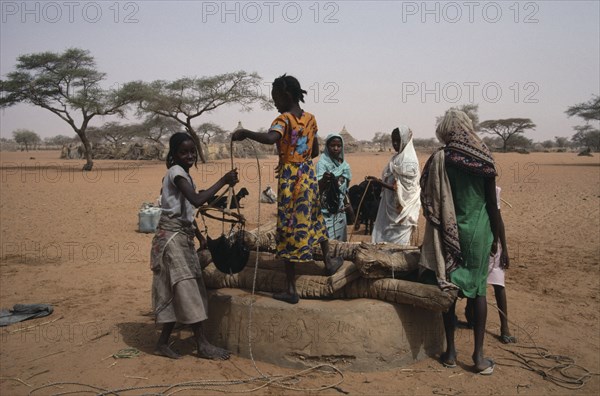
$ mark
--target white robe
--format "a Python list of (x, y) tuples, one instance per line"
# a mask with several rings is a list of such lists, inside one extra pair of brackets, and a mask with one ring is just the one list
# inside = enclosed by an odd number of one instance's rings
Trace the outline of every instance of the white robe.
[[(421, 208), (420, 197), (420, 169), (412, 138), (402, 151), (393, 156), (389, 163), (383, 170), (382, 179), (386, 184), (396, 185), (398, 191), (392, 191), (383, 187), (379, 208), (372, 235), (372, 243), (386, 242), (404, 245), (409, 245), (412, 232), (416, 229)], [(403, 210), (398, 210), (399, 205)]]

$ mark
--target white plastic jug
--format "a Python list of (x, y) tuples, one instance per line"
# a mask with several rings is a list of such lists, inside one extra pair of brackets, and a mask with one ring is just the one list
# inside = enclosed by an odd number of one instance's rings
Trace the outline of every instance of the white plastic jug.
[(147, 205), (144, 205), (139, 212), (139, 221), (138, 226), (139, 232), (146, 233), (155, 233), (159, 222), (162, 211), (160, 207), (156, 207)]

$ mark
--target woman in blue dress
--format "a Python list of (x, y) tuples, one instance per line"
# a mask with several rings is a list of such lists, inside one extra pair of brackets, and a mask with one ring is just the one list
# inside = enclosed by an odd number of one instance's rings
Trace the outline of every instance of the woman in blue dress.
[(347, 241), (347, 223), (345, 209), (345, 199), (351, 179), (351, 172), (349, 164), (345, 161), (344, 154), (344, 145), (343, 138), (338, 134), (331, 134), (327, 136), (325, 143), (325, 149), (317, 164), (317, 178), (319, 181), (319, 188), (321, 192), (321, 208), (329, 237), (336, 240), (343, 241)]

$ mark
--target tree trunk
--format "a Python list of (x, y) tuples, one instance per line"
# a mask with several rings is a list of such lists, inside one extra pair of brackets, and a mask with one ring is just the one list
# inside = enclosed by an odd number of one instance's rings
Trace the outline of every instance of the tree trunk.
[(82, 171), (91, 171), (93, 167), (92, 154), (91, 146), (89, 141), (87, 137), (84, 132), (77, 131), (77, 133), (81, 140), (84, 146), (85, 151), (86, 163), (83, 167)]
[(195, 144), (198, 152), (198, 156), (201, 163), (206, 163), (206, 159), (204, 154), (200, 140), (197, 134), (189, 124), (185, 127), (189, 133), (194, 141)]
[(507, 151), (507, 140), (509, 139), (504, 139), (503, 142), (503, 152), (506, 153)]

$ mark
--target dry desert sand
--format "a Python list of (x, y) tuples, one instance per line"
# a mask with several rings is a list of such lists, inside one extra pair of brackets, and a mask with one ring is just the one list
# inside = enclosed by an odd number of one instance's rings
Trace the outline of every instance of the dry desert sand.
[[(0, 329), (0, 395), (22, 395), (51, 382), (75, 382), (97, 387), (62, 385), (41, 389), (37, 394), (95, 391), (204, 380), (232, 380), (258, 376), (252, 361), (236, 356), (222, 363), (194, 358), (188, 330), (175, 333), (176, 345), (186, 356), (177, 362), (151, 354), (158, 334), (150, 313), (151, 272), (148, 263), (151, 234), (137, 233), (138, 209), (143, 202), (156, 200), (165, 168), (163, 162), (95, 161), (94, 171), (86, 175), (80, 171), (83, 161), (60, 161), (58, 152), (0, 153), (1, 182), (0, 187), (0, 306), (7, 309), (18, 303), (52, 303), (54, 314)], [(498, 183), (503, 189), (502, 197), (513, 206), (502, 205), (512, 263), (506, 277), (512, 331), (521, 346), (544, 346), (550, 354), (567, 356), (592, 373), (600, 373), (599, 272), (600, 222), (600, 156), (579, 157), (572, 153), (539, 153), (527, 154), (495, 154), (501, 173)], [(343, 372), (343, 382), (335, 388), (315, 393), (456, 395), (461, 394), (600, 394), (600, 377), (593, 374), (582, 388), (571, 391), (519, 366), (508, 349), (531, 353), (535, 350), (502, 345), (496, 337), (499, 330), (498, 314), (490, 307), (484, 351), (498, 363), (492, 376), (486, 377), (471, 373), (472, 332), (463, 328), (457, 332), (459, 367), (445, 370), (434, 357), (404, 367), (382, 372)], [(235, 160), (240, 170), (241, 185), (251, 192), (243, 202), (249, 230), (257, 225), (258, 184), (255, 159)], [(379, 175), (391, 153), (356, 153), (347, 155), (356, 183), (368, 175)], [(213, 182), (230, 168), (229, 159), (198, 166), (190, 172), (199, 188)], [(298, 383), (292, 381), (290, 386), (311, 389), (336, 382), (341, 377), (328, 373), (310, 372)], [(263, 186), (276, 186), (273, 174), (275, 157), (263, 158)], [(128, 346), (139, 349), (142, 354), (132, 359), (114, 359), (111, 355)], [(257, 362), (261, 372), (273, 375), (291, 374), (295, 371)], [(273, 385), (259, 389), (258, 394), (310, 393), (288, 390)], [(262, 204), (261, 224), (274, 219), (275, 206)], [(216, 386), (203, 390), (184, 390), (181, 394), (218, 394)], [(218, 387), (227, 391), (253, 388), (261, 383), (238, 387)], [(220, 234), (221, 224), (209, 223), (210, 234)], [(573, 377), (583, 376), (583, 370), (572, 367), (566, 371)], [(458, 301), (457, 313), (461, 319), (465, 301)], [(159, 391), (147, 389), (123, 394), (139, 394)], [(558, 364), (548, 359), (542, 363), (550, 367)], [(422, 166), (429, 154), (419, 154)], [(495, 303), (490, 286), (488, 302)], [(356, 234), (354, 240), (365, 239)]]

